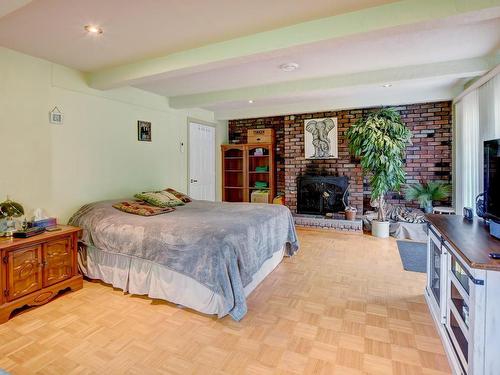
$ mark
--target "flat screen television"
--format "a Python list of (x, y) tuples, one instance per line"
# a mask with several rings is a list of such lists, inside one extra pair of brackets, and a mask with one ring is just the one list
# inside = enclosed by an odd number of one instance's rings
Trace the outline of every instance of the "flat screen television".
[(500, 223), (500, 139), (484, 141), (484, 186), (485, 194), (484, 201), (485, 217)]

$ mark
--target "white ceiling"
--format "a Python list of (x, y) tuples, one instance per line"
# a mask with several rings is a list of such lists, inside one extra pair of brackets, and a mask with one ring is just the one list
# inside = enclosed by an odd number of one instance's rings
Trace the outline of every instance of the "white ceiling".
[[(137, 88), (169, 97), (172, 103), (187, 103), (214, 111), (219, 119), (258, 116), (358, 106), (400, 104), (412, 101), (451, 99), (468, 79), (483, 73), (487, 67), (471, 68), (466, 60), (496, 55), (500, 49), (500, 6), (427, 21), (412, 21), (370, 32), (364, 31), (288, 48), (279, 47), (264, 53), (243, 54), (238, 58), (230, 58), (210, 64), (196, 61), (195, 66), (175, 69), (171, 74), (155, 75), (131, 82)], [(295, 24), (396, 2), (386, 0), (180, 0), (0, 0), (0, 45), (86, 72), (101, 72), (103, 68), (115, 67), (119, 70), (127, 64), (164, 56), (181, 51), (189, 53), (190, 49)], [(340, 76), (346, 83), (357, 73), (384, 71), (384, 77), (395, 71), (392, 88), (382, 88), (380, 82), (368, 84), (355, 79), (341, 87), (313, 89), (313, 85), (299, 84), (311, 80)], [(462, 62), (463, 73), (443, 74), (423, 80), (418, 66), (429, 68), (433, 64), (453, 61)], [(87, 35), (82, 27), (87, 24), (99, 24), (105, 31), (99, 38)], [(277, 68), (286, 61), (301, 64), (298, 70), (286, 73)], [(295, 87), (293, 91), (277, 90), (275, 86), (282, 84)], [(246, 97), (245, 93), (260, 91), (260, 97)], [(402, 67), (406, 73), (404, 78), (398, 77)], [(253, 104), (248, 104), (248, 99), (255, 99)], [(405, 6), (415, 0), (406, 0)], [(232, 97), (233, 90), (239, 93)]]
[[(490, 54), (500, 48), (500, 18), (477, 23), (452, 25), (441, 28), (432, 28), (420, 30), (404, 31), (390, 35), (383, 33), (373, 33), (283, 51), (280, 55), (249, 62), (236, 61), (230, 66), (212, 70), (139, 84), (136, 87), (167, 96), (174, 96), (222, 90), (331, 75), (338, 75), (403, 66), (424, 64), (477, 57)], [(279, 69), (280, 64), (293, 61), (299, 64), (300, 68), (292, 72), (284, 72)]]
[[(84, 71), (90, 71), (183, 50), (306, 21), (387, 3), (395, 0), (287, 0), (61, 0), (34, 0), (28, 5), (0, 19), (0, 45)], [(96, 39), (86, 35), (83, 26), (92, 23), (98, 24), (106, 31), (102, 38)], [(18, 3), (23, 0), (0, 0), (0, 3)]]

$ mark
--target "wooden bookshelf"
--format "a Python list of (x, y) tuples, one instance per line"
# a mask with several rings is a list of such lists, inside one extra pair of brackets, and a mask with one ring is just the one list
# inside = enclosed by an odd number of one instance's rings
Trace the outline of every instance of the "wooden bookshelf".
[[(253, 143), (251, 144), (229, 144), (221, 146), (222, 156), (222, 193), (223, 201), (232, 202), (250, 202), (252, 190), (270, 190), (268, 203), (271, 203), (276, 194), (275, 177), (275, 155), (273, 143)], [(266, 182), (267, 188), (260, 188), (255, 186), (256, 182)], [(268, 167), (267, 171), (262, 171), (256, 170), (260, 167)]]

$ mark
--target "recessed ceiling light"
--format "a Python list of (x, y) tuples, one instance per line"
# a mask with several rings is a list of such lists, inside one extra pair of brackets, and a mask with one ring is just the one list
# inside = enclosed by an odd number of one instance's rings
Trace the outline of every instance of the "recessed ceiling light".
[(96, 25), (85, 25), (84, 28), (89, 34), (98, 35), (103, 33), (103, 29)]
[(391, 87), (392, 87), (392, 84), (388, 83), (386, 85), (385, 83), (382, 87), (386, 88)]
[(291, 62), (289, 63), (285, 63), (280, 65), (279, 67), (282, 71), (289, 72), (293, 71), (299, 68), (299, 64)]
[(249, 105), (250, 104), (253, 104), (254, 102), (254, 100), (248, 100)]

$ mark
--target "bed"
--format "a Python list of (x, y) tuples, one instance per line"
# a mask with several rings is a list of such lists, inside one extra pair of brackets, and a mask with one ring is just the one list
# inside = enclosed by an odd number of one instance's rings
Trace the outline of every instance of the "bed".
[(174, 212), (148, 217), (129, 214), (113, 208), (113, 204), (122, 200), (112, 200), (92, 203), (82, 207), (70, 218), (70, 224), (81, 227), (82, 231), (79, 264), (83, 274), (89, 278), (101, 280), (127, 292), (166, 300), (208, 314), (215, 314), (221, 317), (228, 315), (239, 322), (247, 312), (246, 298), (257, 286), (281, 261), (284, 256), (293, 256), (299, 246), (291, 213), (287, 207), (280, 205), (194, 201), (176, 208)]

